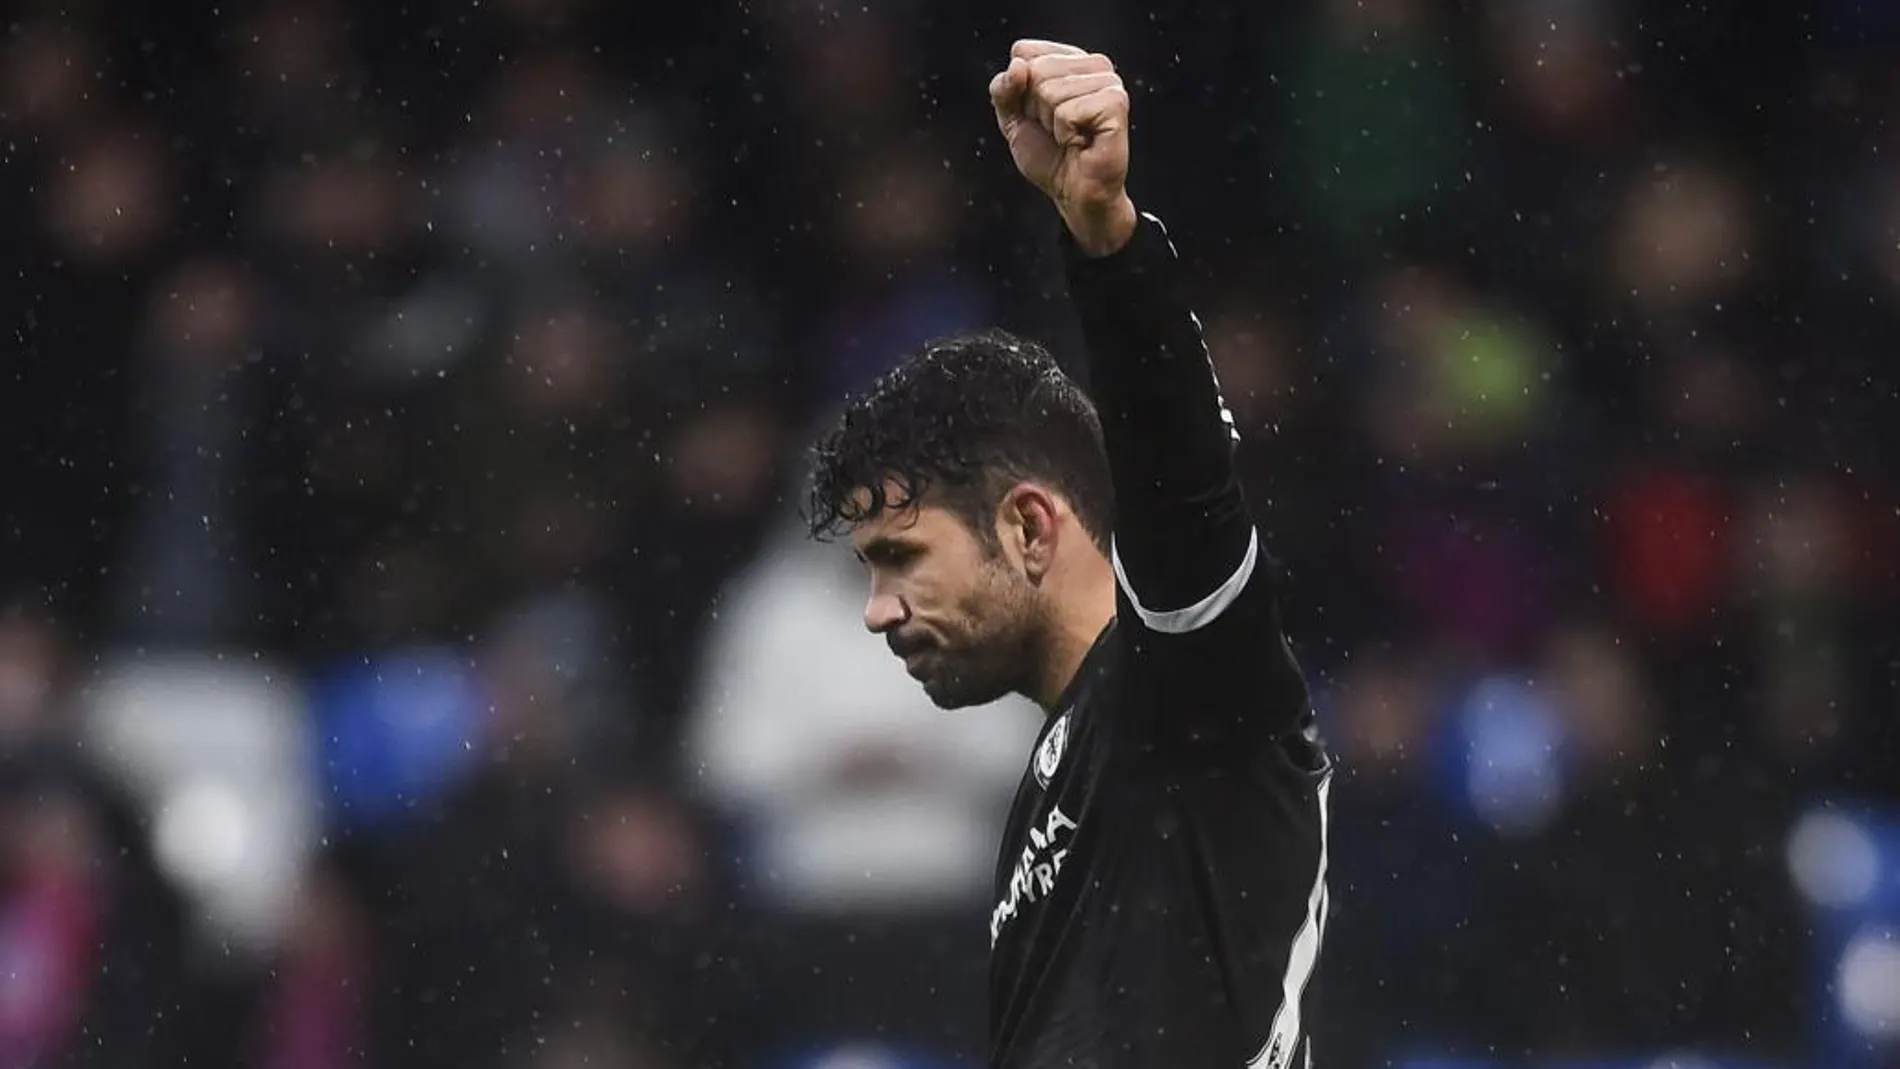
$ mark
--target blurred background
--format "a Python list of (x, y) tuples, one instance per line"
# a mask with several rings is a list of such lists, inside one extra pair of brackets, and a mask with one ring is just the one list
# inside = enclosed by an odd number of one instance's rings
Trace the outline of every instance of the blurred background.
[(1850, 0), (1742, 8), (1664, 0), (1280, 0), (1258, 3), (725, 0), (671, 6), (563, 0), (385, 4), (291, 0), (200, 6), (24, 0), (9, 6), (0, 75), (6, 329), (0, 407), (0, 1066), (546, 1069), (878, 1069), (981, 1064), (988, 885), (1004, 812), (1038, 724), (1023, 703), (939, 715), (859, 622), (863, 582), (846, 552), (805, 541), (795, 511), (802, 446), (843, 397), (930, 335), (997, 323), (1080, 354), (1054, 256), (1054, 217), (1016, 178), (993, 130), (983, 86), (1016, 35), (1064, 37), (1113, 54), (1135, 86), (1136, 200), (1168, 220), (1189, 262), (1259, 509), (1292, 577), (1289, 617), (1339, 760), (1320, 1066), (1747, 1065), (1849, 1069), (1900, 1064), (1900, 419), (1900, 167), (1900, 7)]

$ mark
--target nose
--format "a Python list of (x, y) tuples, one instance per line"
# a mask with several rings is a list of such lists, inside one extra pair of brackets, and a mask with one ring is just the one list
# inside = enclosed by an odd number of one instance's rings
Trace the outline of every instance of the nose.
[(871, 595), (864, 608), (864, 624), (869, 631), (875, 634), (881, 634), (905, 623), (910, 617), (909, 607), (899, 595), (879, 592)]

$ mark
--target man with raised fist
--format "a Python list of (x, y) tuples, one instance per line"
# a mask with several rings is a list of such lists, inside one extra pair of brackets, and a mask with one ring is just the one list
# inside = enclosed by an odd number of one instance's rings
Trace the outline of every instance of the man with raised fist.
[(990, 925), (992, 1069), (1280, 1069), (1311, 1064), (1303, 1021), (1326, 921), (1326, 804), (1332, 766), (1318, 738), (1304, 680), (1281, 627), (1277, 581), (1232, 465), (1236, 437), (1168, 235), (1128, 194), (1130, 96), (1109, 59), (1060, 43), (1023, 40), (988, 89), (1016, 168), (1056, 206), (1067, 278), (1088, 350), (1086, 393), (1037, 344), (996, 330), (932, 341), (853, 402), (815, 450), (809, 515), (815, 534), (848, 534), (870, 577), (865, 618), (941, 708), (970, 707), (1016, 691), (1038, 702), (1047, 718), (1007, 823)]

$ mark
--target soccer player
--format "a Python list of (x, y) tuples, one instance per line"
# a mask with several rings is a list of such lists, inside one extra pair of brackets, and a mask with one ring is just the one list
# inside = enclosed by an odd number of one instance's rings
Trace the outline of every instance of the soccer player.
[(1317, 737), (1303, 679), (1282, 631), (1274, 577), (1232, 466), (1236, 430), (1223, 402), (1172, 244), (1157, 219), (1138, 212), (1124, 187), (1129, 164), (1129, 98), (1110, 60), (1060, 43), (1019, 41), (989, 91), (1018, 171), (1055, 202), (1070, 289), (1088, 351), (1086, 394), (1036, 344), (996, 331), (933, 341), (853, 402), (816, 448), (809, 517), (816, 535), (848, 534), (871, 579), (865, 618), (941, 708), (968, 707), (1019, 691), (1043, 707), (1047, 719), (1012, 808), (998, 865), (991, 927), (990, 1065), (996, 1069), (1283, 1069), (1310, 1064), (1303, 1021), (1326, 920), (1326, 802), (1331, 765)]

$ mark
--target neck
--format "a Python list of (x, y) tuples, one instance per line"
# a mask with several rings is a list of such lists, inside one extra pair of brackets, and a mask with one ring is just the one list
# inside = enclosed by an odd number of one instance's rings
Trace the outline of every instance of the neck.
[(1095, 560), (1086, 565), (1073, 591), (1054, 598), (1056, 608), (1038, 682), (1030, 697), (1049, 715), (1057, 713), (1056, 705), (1079, 671), (1086, 656), (1116, 614), (1115, 577), (1107, 559), (1094, 553)]

